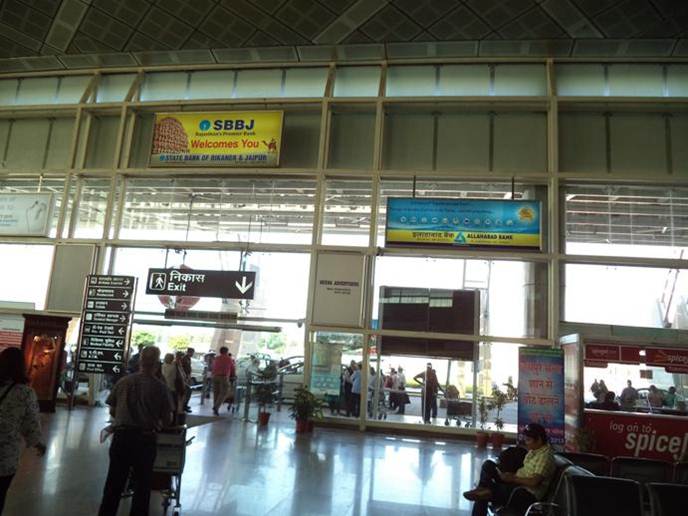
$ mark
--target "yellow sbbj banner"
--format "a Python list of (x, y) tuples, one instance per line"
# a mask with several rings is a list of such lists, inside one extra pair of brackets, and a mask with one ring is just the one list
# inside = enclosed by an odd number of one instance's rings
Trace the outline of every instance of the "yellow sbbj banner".
[(151, 166), (229, 167), (277, 167), (279, 162), (282, 134), (283, 111), (234, 112), (196, 113), (160, 113), (155, 115), (155, 122), (151, 152)]

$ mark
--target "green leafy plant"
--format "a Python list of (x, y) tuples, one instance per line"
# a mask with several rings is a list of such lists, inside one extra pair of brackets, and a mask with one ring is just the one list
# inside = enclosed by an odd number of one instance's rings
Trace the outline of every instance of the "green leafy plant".
[(506, 394), (497, 387), (493, 387), (492, 392), (492, 398), (491, 409), (496, 409), (495, 424), (498, 431), (502, 430), (504, 426), (504, 422), (501, 416), (501, 412), (508, 400), (507, 394)]
[(319, 419), (323, 417), (322, 408), (322, 403), (313, 393), (309, 391), (308, 387), (304, 386), (296, 389), (293, 403), (290, 408), (290, 416), (294, 419), (302, 421), (311, 420), (317, 418)]
[(154, 345), (156, 341), (155, 335), (149, 332), (145, 331), (135, 331), (132, 336), (131, 342), (134, 347), (143, 346), (143, 347), (150, 346)]
[(264, 384), (258, 384), (255, 389), (255, 397), (258, 403), (260, 412), (267, 412), (267, 407), (273, 405), (275, 401), (276, 397), (274, 388), (274, 384), (262, 383)]

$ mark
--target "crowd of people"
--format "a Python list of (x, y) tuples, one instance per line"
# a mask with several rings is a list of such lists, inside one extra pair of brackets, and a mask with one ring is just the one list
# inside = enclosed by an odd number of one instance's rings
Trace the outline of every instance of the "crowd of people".
[[(636, 410), (638, 401), (641, 399), (638, 391), (633, 385), (631, 380), (627, 380), (627, 385), (623, 390), (617, 400), (617, 396), (615, 392), (608, 389), (604, 381), (595, 379), (590, 388), (590, 390), (596, 400), (588, 404), (589, 408), (614, 411), (615, 410), (631, 411)], [(647, 392), (647, 403), (651, 409), (656, 408), (667, 408), (672, 409), (678, 407), (678, 400), (676, 388), (672, 386), (668, 390), (663, 392), (654, 385), (650, 385)]]

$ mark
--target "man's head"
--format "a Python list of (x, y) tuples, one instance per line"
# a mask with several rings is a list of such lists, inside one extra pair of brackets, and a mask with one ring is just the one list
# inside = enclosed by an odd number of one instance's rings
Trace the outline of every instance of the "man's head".
[(167, 364), (172, 364), (174, 361), (174, 355), (171, 353), (167, 353), (164, 358), (164, 362)]
[(195, 350), (194, 348), (189, 347), (188, 349), (187, 347), (186, 355), (190, 358), (194, 356)]
[(628, 387), (632, 387), (632, 383), (631, 380), (628, 380), (627, 383)]
[(530, 450), (536, 450), (547, 444), (548, 440), (547, 433), (543, 426), (536, 423), (527, 424), (523, 431), (526, 447)]
[(668, 392), (673, 395), (674, 394), (676, 393), (676, 388), (673, 386), (668, 389)]
[(140, 369), (142, 372), (151, 374), (155, 372), (156, 368), (159, 367), (160, 357), (160, 351), (158, 347), (154, 346), (148, 346), (141, 352), (140, 363)]
[(228, 353), (228, 348), (224, 346), (219, 349), (221, 355), (227, 355)]
[(426, 365), (426, 368), (429, 370), (433, 369), (432, 368), (432, 363), (428, 362)]
[(403, 370), (402, 366), (399, 366), (398, 368), (398, 372), (401, 373), (403, 372)]

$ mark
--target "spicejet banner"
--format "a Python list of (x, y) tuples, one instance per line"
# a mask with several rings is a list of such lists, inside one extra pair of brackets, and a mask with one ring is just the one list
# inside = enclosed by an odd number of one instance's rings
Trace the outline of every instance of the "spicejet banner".
[(403, 198), (389, 198), (387, 204), (386, 245), (465, 247), (491, 247), (537, 249), (541, 249), (541, 207), (538, 201), (487, 200), (473, 199)]
[(199, 113), (156, 113), (150, 164), (154, 166), (229, 167), (278, 167), (282, 133), (283, 111), (266, 111), (236, 112)]

